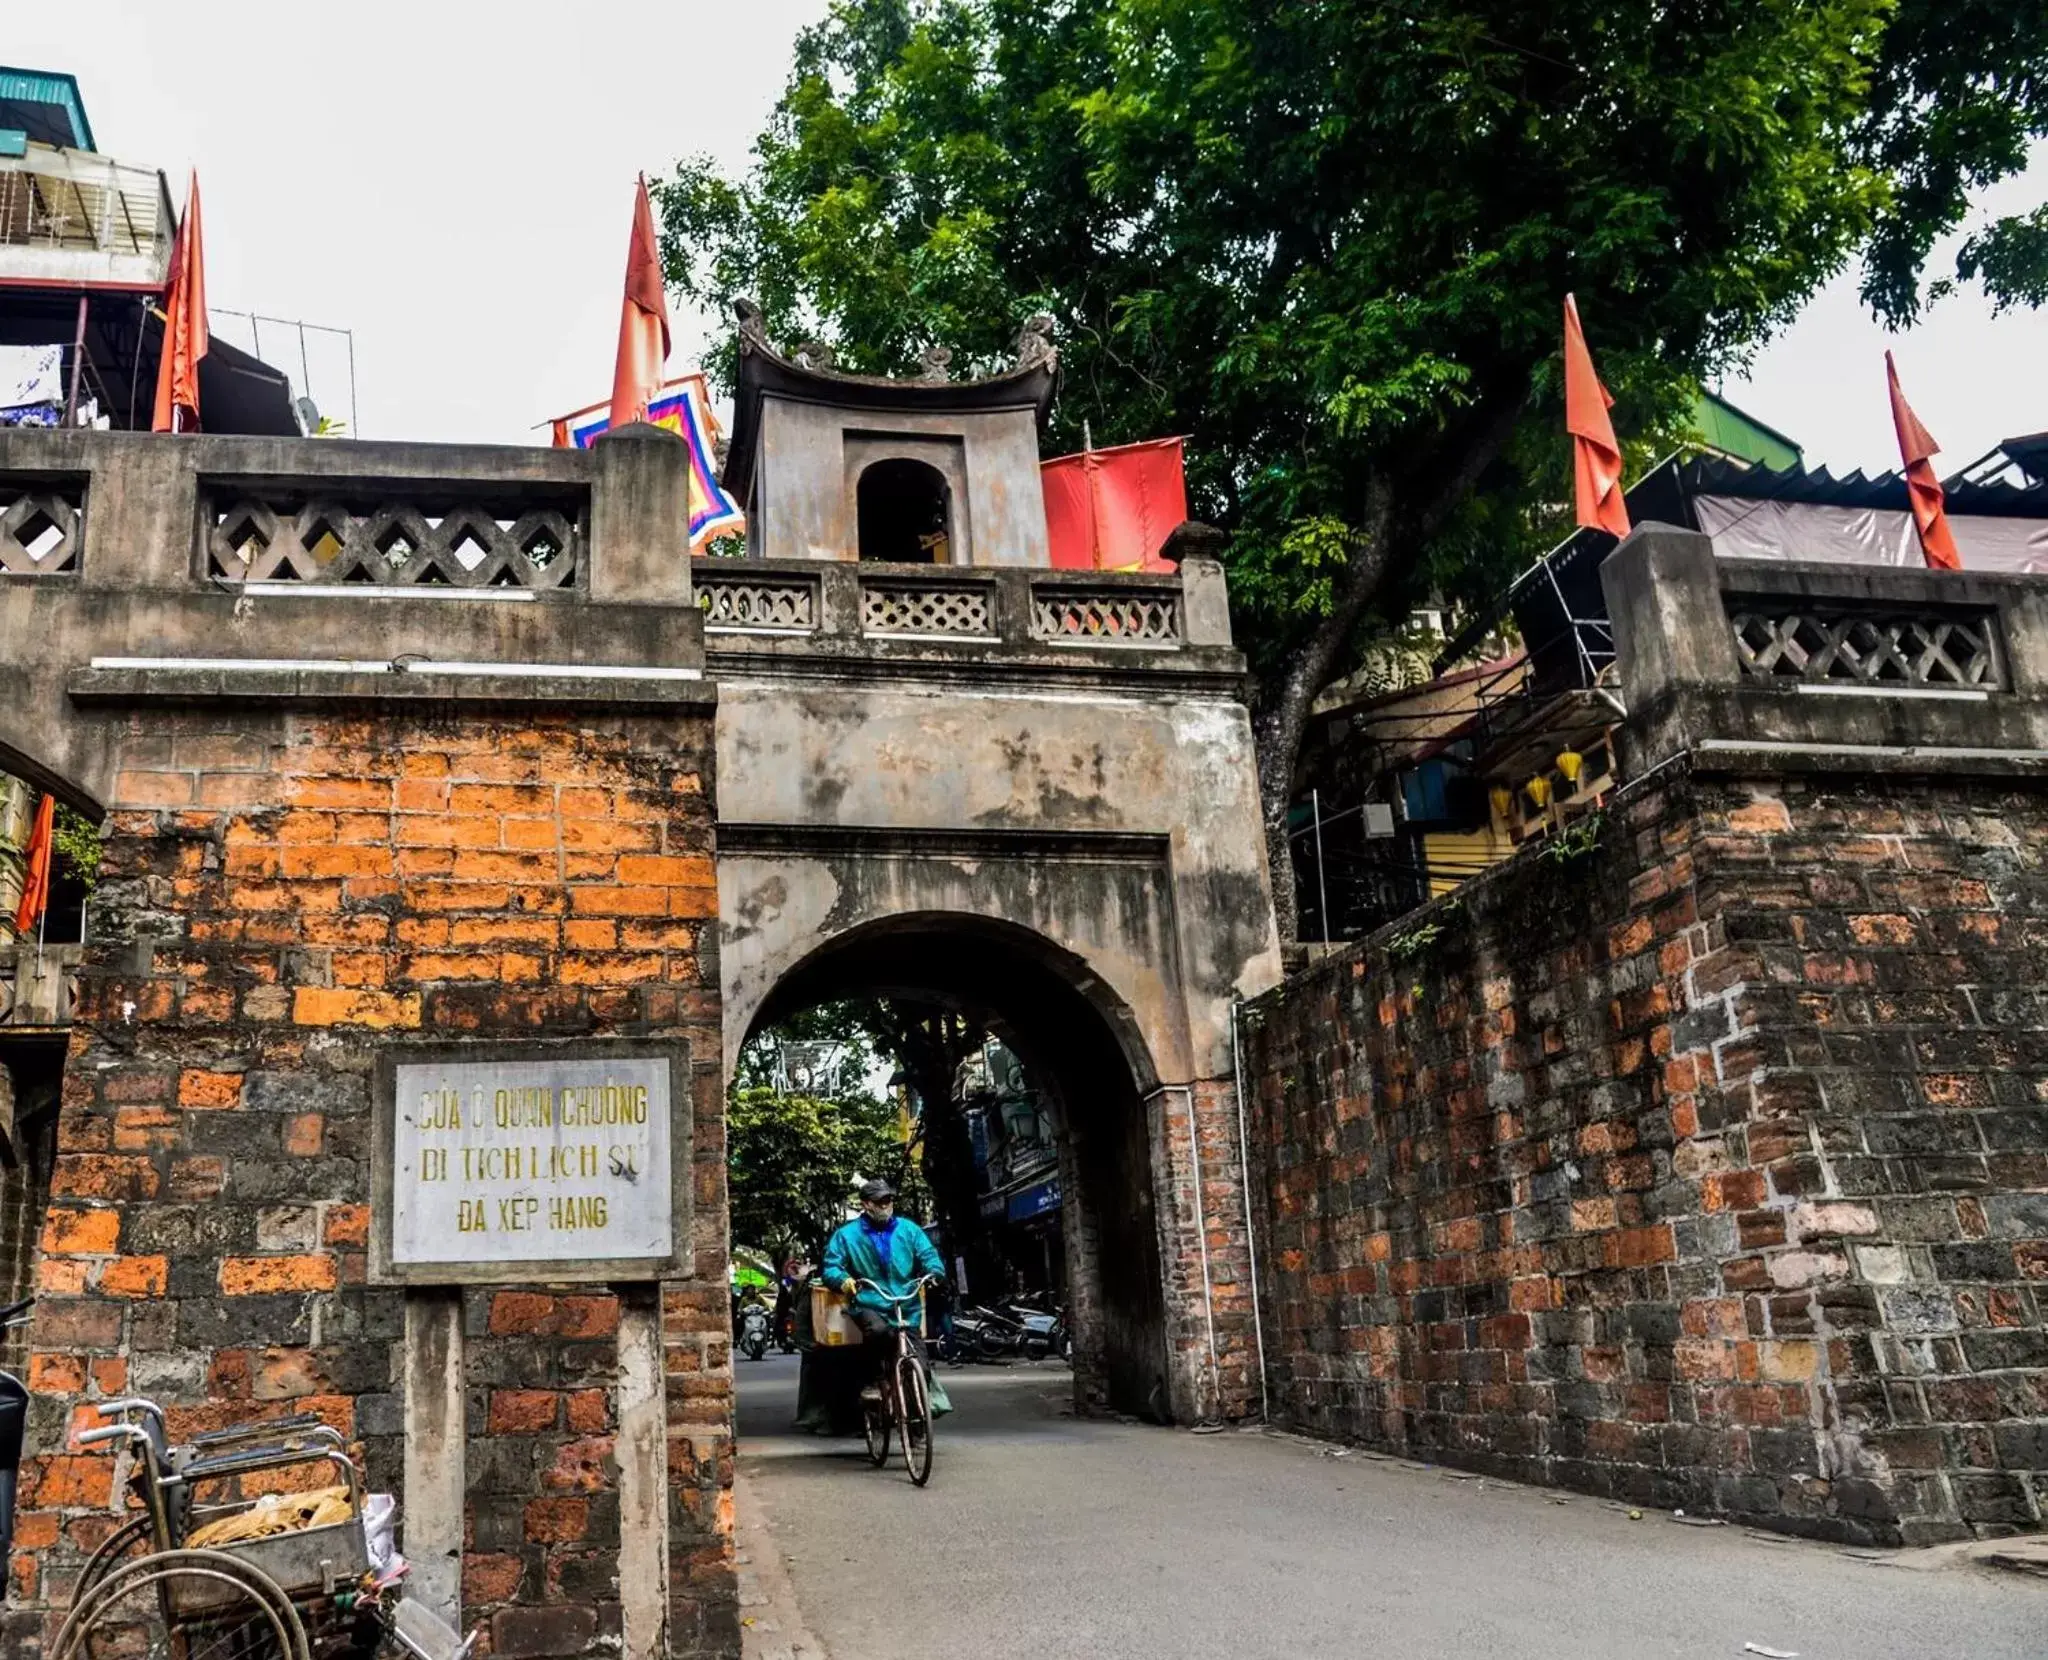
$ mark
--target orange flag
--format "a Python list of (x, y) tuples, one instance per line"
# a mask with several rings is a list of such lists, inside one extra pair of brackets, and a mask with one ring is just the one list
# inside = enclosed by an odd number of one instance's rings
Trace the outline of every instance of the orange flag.
[(20, 901), (14, 917), (14, 927), (17, 937), (26, 937), (35, 929), (47, 905), (49, 896), (51, 863), (54, 841), (54, 798), (45, 793), (41, 798), (24, 855), (24, 883)]
[(1566, 423), (1574, 444), (1575, 504), (1578, 525), (1605, 530), (1620, 538), (1632, 529), (1622, 492), (1622, 457), (1608, 413), (1612, 400), (1598, 378), (1583, 337), (1574, 297), (1567, 295), (1564, 302)]
[(200, 196), (195, 172), (191, 178), (187, 209), (173, 246), (163, 343), (151, 431), (168, 432), (197, 429), (199, 422), (198, 364), (210, 350), (203, 263)]
[(670, 345), (670, 333), (660, 261), (644, 174), (638, 182), (626, 275), (622, 315), (609, 420), (610, 431), (644, 418), (648, 403), (660, 389)]
[(1904, 467), (1912, 515), (1917, 528), (1926, 567), (1960, 571), (1961, 563), (1945, 511), (1943, 487), (1930, 462), (1940, 448), (1905, 400), (1891, 352), (1885, 352), (1891, 409)]

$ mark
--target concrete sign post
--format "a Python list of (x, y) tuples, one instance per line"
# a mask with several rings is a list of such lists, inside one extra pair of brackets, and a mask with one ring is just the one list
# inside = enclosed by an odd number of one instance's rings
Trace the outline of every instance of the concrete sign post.
[(622, 1283), (680, 1277), (690, 1272), (688, 1057), (679, 1045), (546, 1041), (525, 1044), (394, 1050), (378, 1061), (370, 1273), (375, 1282), (433, 1285), (590, 1281)]
[[(459, 1626), (466, 1495), (462, 1287), (599, 1282), (623, 1288), (691, 1275), (690, 1187), (692, 1106), (687, 1045), (617, 1040), (540, 1040), (522, 1043), (393, 1048), (377, 1059), (374, 1103), (370, 1278), (407, 1287), (405, 1544), (422, 1568), (415, 1595)], [(667, 1650), (666, 1412), (658, 1293), (651, 1288), (621, 1295), (614, 1407), (619, 1425), (621, 1640), (626, 1660), (658, 1660)]]

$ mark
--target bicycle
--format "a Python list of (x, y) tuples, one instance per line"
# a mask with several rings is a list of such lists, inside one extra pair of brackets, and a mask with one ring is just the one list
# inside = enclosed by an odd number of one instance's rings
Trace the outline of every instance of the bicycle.
[[(371, 1654), (415, 1660), (471, 1660), (480, 1632), (463, 1639), (434, 1613), (405, 1596), (402, 1569), (373, 1567), (361, 1474), (340, 1433), (309, 1413), (204, 1432), (181, 1445), (169, 1441), (163, 1407), (135, 1396), (91, 1404), (103, 1425), (74, 1432), (77, 1446), (118, 1446), (129, 1456), (129, 1488), (140, 1509), (96, 1550), (81, 1574), (51, 1650), (51, 1660), (111, 1660), (132, 1655), (189, 1660), (367, 1660)], [(262, 1496), (282, 1473), (318, 1464), (330, 1466), (340, 1483), (316, 1493)], [(297, 1500), (305, 1512), (297, 1525), (275, 1526), (255, 1513)], [(254, 1476), (255, 1492), (234, 1492), (242, 1478)]]
[(909, 1294), (894, 1297), (872, 1281), (856, 1280), (856, 1286), (868, 1290), (890, 1307), (886, 1316), (894, 1336), (894, 1353), (880, 1382), (878, 1400), (863, 1399), (863, 1418), (867, 1452), (873, 1466), (880, 1469), (888, 1462), (892, 1432), (900, 1441), (906, 1473), (915, 1486), (924, 1487), (931, 1477), (933, 1462), (933, 1418), (926, 1372), (910, 1342), (912, 1326), (906, 1306), (918, 1302), (932, 1276), (923, 1276)]

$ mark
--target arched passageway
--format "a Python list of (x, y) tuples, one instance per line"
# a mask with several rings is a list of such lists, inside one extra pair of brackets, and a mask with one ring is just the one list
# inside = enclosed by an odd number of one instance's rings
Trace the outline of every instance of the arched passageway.
[(945, 477), (936, 467), (912, 458), (898, 457), (876, 461), (860, 473), (857, 488), (858, 555), (862, 561), (951, 564), (951, 494)]
[(1014, 1053), (1051, 1105), (1059, 1141), (1066, 1276), (1074, 1338), (1076, 1387), (1081, 1405), (1164, 1420), (1171, 1416), (1170, 1358), (1149, 1099), (1156, 1085), (1151, 1062), (1131, 1014), (1079, 959), (1021, 927), (965, 915), (923, 914), (861, 926), (820, 947), (781, 978), (751, 1023), (756, 1033), (819, 1004), (860, 996), (951, 1008), (984, 1025)]

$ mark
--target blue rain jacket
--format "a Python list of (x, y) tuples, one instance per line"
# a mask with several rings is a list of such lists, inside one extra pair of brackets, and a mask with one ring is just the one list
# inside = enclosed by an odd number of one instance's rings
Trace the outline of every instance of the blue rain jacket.
[[(920, 1274), (944, 1275), (944, 1264), (930, 1238), (917, 1223), (905, 1217), (895, 1216), (885, 1228), (875, 1228), (863, 1214), (844, 1224), (829, 1237), (821, 1270), (826, 1283), (837, 1290), (849, 1276), (876, 1283), (892, 1296), (910, 1295)], [(863, 1286), (854, 1301), (888, 1316), (892, 1305)], [(904, 1306), (913, 1329), (921, 1329), (921, 1308), (914, 1302)]]

